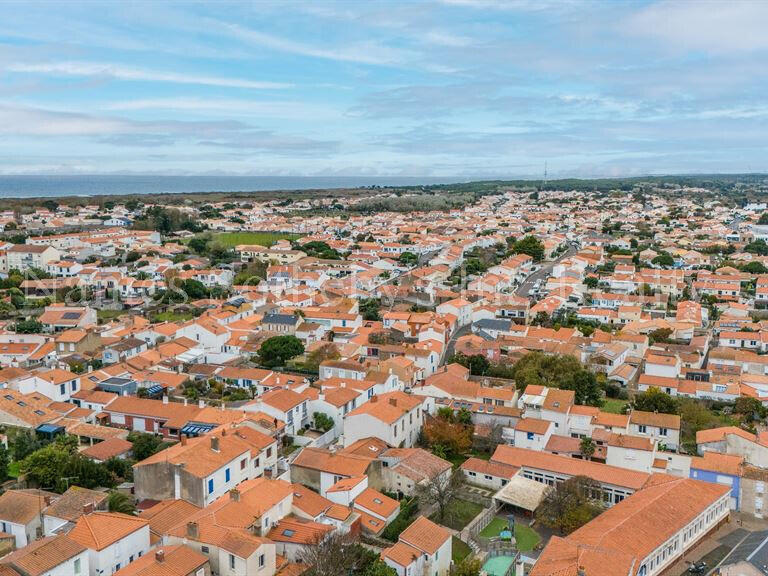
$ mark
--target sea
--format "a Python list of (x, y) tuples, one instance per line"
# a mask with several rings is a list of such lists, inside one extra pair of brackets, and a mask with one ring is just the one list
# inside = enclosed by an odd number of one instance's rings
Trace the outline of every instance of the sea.
[(377, 186), (412, 186), (436, 184), (446, 184), (469, 181), (459, 178), (336, 176), (229, 176), (207, 175), (192, 176), (122, 175), (0, 175), (0, 198), (19, 198), (116, 195), (175, 193), (234, 192), (353, 188)]

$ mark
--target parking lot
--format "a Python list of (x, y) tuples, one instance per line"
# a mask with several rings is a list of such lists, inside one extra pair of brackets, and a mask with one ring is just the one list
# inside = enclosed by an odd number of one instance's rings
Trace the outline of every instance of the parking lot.
[(705, 539), (679, 561), (665, 571), (663, 575), (674, 576), (691, 576), (688, 570), (691, 565), (702, 561), (706, 563), (707, 567), (701, 574), (710, 575), (717, 574), (717, 568), (742, 561), (748, 561), (768, 576), (768, 522), (735, 515), (731, 523), (724, 525), (716, 532)]

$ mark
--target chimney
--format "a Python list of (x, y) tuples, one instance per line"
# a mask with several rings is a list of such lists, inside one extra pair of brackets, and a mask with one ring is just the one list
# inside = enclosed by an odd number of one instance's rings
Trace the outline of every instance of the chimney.
[(186, 446), (187, 444), (187, 435), (185, 434), (181, 434), (180, 437), (180, 443), (182, 446)]
[(199, 536), (199, 530), (197, 522), (187, 522), (186, 533), (188, 538), (197, 539)]
[(162, 399), (162, 403), (164, 404), (168, 404), (169, 400), (167, 395), (163, 395)]
[(395, 398), (389, 398), (389, 404), (395, 407), (397, 406), (397, 399)]
[(83, 505), (83, 514), (86, 515), (90, 514), (94, 512), (94, 506), (92, 502), (89, 502)]
[(373, 403), (378, 402), (378, 397), (374, 395), (374, 396), (371, 397), (370, 402)]
[(205, 408), (205, 402), (203, 399), (199, 399), (198, 404), (198, 406), (200, 409)]
[(46, 507), (51, 505), (51, 498), (49, 495), (45, 495), (43, 498), (44, 503)]
[(183, 405), (186, 406), (188, 405), (188, 399), (185, 397), (183, 401)]
[(235, 502), (239, 502), (240, 500), (240, 494), (239, 490), (235, 489), (231, 489), (229, 493), (231, 501)]
[(222, 428), (221, 432), (221, 436), (223, 437), (226, 436), (226, 428)]
[(156, 562), (160, 563), (164, 562), (164, 550), (160, 549), (155, 552), (155, 558)]
[(219, 452), (219, 437), (215, 436), (211, 436), (210, 440), (211, 448), (214, 452)]

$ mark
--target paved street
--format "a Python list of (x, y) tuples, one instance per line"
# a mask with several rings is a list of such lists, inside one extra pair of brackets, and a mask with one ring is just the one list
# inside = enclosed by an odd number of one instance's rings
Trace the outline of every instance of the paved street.
[(515, 290), (515, 294), (522, 297), (528, 297), (534, 285), (537, 280), (546, 280), (549, 276), (555, 264), (568, 257), (572, 256), (577, 253), (577, 249), (574, 247), (569, 245), (568, 250), (555, 260), (550, 262), (543, 263), (541, 268), (532, 274)]

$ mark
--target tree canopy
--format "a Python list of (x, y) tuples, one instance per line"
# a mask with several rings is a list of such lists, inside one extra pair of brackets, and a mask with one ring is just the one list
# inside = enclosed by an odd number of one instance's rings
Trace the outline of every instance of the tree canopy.
[(600, 494), (601, 488), (598, 482), (586, 476), (575, 476), (556, 485), (550, 490), (536, 511), (536, 519), (544, 525), (563, 534), (569, 534), (590, 521), (601, 513), (604, 509), (601, 501), (596, 499), (596, 495)]
[(269, 367), (283, 366), (289, 360), (304, 353), (304, 346), (300, 339), (291, 335), (282, 335), (269, 338), (262, 343), (257, 354), (262, 365)]
[(602, 391), (594, 373), (588, 369), (576, 358), (566, 355), (550, 355), (537, 352), (529, 352), (513, 366), (512, 375), (518, 387), (523, 390), (530, 385), (540, 385), (575, 391), (575, 403), (583, 405), (602, 406)]
[(675, 398), (656, 387), (651, 387), (646, 391), (635, 395), (632, 405), (635, 410), (650, 412), (656, 412), (670, 414), (675, 414), (679, 413), (679, 405)]

